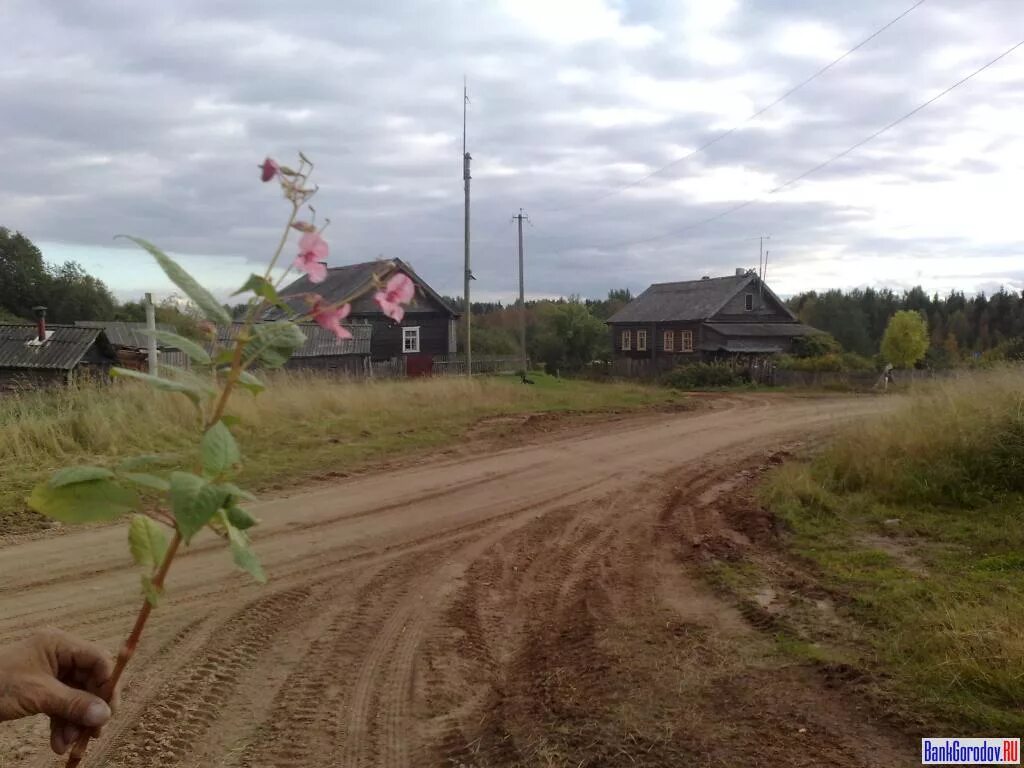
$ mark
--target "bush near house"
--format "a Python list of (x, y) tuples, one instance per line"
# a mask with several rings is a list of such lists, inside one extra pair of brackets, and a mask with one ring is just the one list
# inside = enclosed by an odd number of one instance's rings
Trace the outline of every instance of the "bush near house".
[(722, 387), (734, 386), (746, 383), (747, 379), (740, 373), (724, 365), (705, 363), (696, 363), (679, 366), (664, 376), (663, 383), (673, 388), (685, 390)]

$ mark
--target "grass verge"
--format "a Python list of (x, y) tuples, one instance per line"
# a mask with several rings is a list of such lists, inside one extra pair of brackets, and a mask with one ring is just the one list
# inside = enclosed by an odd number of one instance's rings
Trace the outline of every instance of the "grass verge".
[(1024, 728), (1024, 636), (1018, 626), (1024, 607), (1024, 392), (1018, 371), (998, 371), (922, 387), (899, 411), (847, 430), (813, 460), (786, 465), (770, 474), (762, 497), (786, 528), (786, 542), (836, 603), (846, 630), (820, 632), (815, 639), (831, 639), (870, 673), (880, 693), (913, 720), (947, 726), (964, 735), (1019, 734)]
[[(457, 441), (474, 424), (488, 417), (532, 413), (621, 411), (681, 402), (682, 396), (662, 388), (632, 384), (564, 380), (531, 373), (532, 387), (512, 377), (463, 378), (459, 377), (371, 382), (348, 382), (322, 377), (281, 373), (271, 377), (269, 389), (257, 398), (242, 392), (234, 397), (229, 411), (243, 420), (237, 432), (246, 461), (240, 483), (254, 490), (291, 486), (328, 473), (346, 473), (387, 457), (408, 454)], [(185, 397), (155, 392), (145, 386), (119, 382), (112, 385), (33, 393), (0, 399), (0, 533), (32, 529), (44, 522), (23, 503), (30, 488), (60, 466), (79, 463), (111, 465), (124, 457), (142, 453), (188, 453), (196, 446), (195, 414)]]

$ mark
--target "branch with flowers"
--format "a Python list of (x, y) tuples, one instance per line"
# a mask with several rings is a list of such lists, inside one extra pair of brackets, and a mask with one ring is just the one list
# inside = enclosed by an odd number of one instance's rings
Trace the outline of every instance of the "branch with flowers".
[[(232, 319), (214, 296), (163, 251), (142, 238), (127, 237), (152, 255), (170, 280), (182, 290), (203, 314), (210, 343), (204, 345), (163, 330), (150, 332), (161, 341), (182, 350), (191, 360), (190, 370), (163, 365), (158, 376), (115, 367), (112, 376), (138, 381), (191, 402), (196, 412), (196, 444), (186, 455), (145, 455), (128, 458), (115, 467), (73, 466), (61, 468), (49, 480), (35, 487), (27, 502), (34, 510), (63, 523), (95, 523), (129, 516), (128, 540), (131, 556), (142, 571), (140, 577), (143, 600), (132, 629), (121, 648), (104, 697), (110, 699), (135, 651), (151, 613), (164, 596), (167, 576), (182, 547), (188, 547), (199, 534), (209, 533), (223, 540), (235, 564), (262, 584), (267, 577), (251, 547), (249, 530), (259, 522), (246, 508), (256, 497), (234, 483), (244, 458), (232, 431), (240, 419), (227, 411), (231, 398), (242, 388), (256, 397), (266, 386), (253, 370), (280, 368), (306, 339), (298, 323), (311, 320), (343, 340), (352, 336), (341, 322), (351, 313), (351, 302), (372, 291), (381, 311), (398, 323), (415, 292), (413, 281), (386, 261), (366, 286), (334, 303), (313, 292), (302, 295), (309, 309), (298, 313), (278, 295), (278, 288), (293, 268), (305, 274), (311, 284), (321, 284), (327, 276), (328, 245), (309, 202), (318, 189), (310, 181), (314, 164), (300, 152), (298, 166), (294, 169), (267, 158), (260, 167), (262, 182), (276, 181), (290, 207), (287, 222), (263, 275), (253, 274), (235, 295), (249, 295), (246, 317), (229, 345), (219, 347), (216, 326), (231, 324)], [(293, 233), (299, 233), (297, 257), (275, 283), (270, 280)], [(86, 733), (73, 745), (66, 765), (73, 768), (81, 763), (93, 733)], [(260, 320), (275, 308), (291, 318), (264, 322)], [(314, 215), (309, 221), (299, 216), (306, 208)]]

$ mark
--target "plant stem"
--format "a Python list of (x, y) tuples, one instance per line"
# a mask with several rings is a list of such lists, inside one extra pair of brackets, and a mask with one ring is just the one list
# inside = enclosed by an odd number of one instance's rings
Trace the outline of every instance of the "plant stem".
[[(128, 663), (133, 656), (139, 642), (142, 633), (152, 609), (151, 603), (146, 598), (139, 612), (132, 630), (119, 651), (114, 670), (103, 691), (107, 699), (113, 694)], [(166, 576), (174, 559), (182, 539), (176, 530), (164, 558), (153, 580), (153, 586), (158, 591), (162, 590)], [(82, 735), (72, 748), (71, 753), (66, 764), (66, 768), (77, 768), (86, 752), (91, 735), (88, 731)]]

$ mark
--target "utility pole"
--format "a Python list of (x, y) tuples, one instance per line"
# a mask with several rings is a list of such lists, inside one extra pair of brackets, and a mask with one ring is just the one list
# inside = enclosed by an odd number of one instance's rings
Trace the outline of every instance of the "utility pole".
[(468, 89), (464, 77), (463, 130), (463, 168), (464, 190), (464, 291), (465, 337), (466, 370), (467, 376), (472, 376), (471, 310), (471, 293), (470, 284), (472, 278), (470, 255), (470, 183), (471, 177), (470, 168), (471, 156), (466, 147), (466, 116), (468, 101)]
[(764, 242), (771, 239), (771, 235), (761, 235), (760, 240), (759, 268), (758, 272), (759, 278), (759, 296), (758, 309), (760, 310), (763, 306), (763, 292), (764, 278), (767, 268), (767, 259), (768, 253), (764, 247)]
[(524, 285), (524, 254), (523, 231), (523, 220), (530, 220), (520, 207), (518, 215), (512, 218), (518, 222), (518, 256), (519, 278), (519, 310), (522, 376), (525, 382), (528, 373), (527, 366), (526, 327), (526, 319)]
[(145, 313), (147, 330), (150, 332), (147, 338), (148, 362), (149, 374), (154, 376), (158, 375), (158, 362), (157, 341), (153, 333), (156, 329), (155, 316), (155, 308), (152, 298), (152, 294), (147, 292), (145, 295)]

